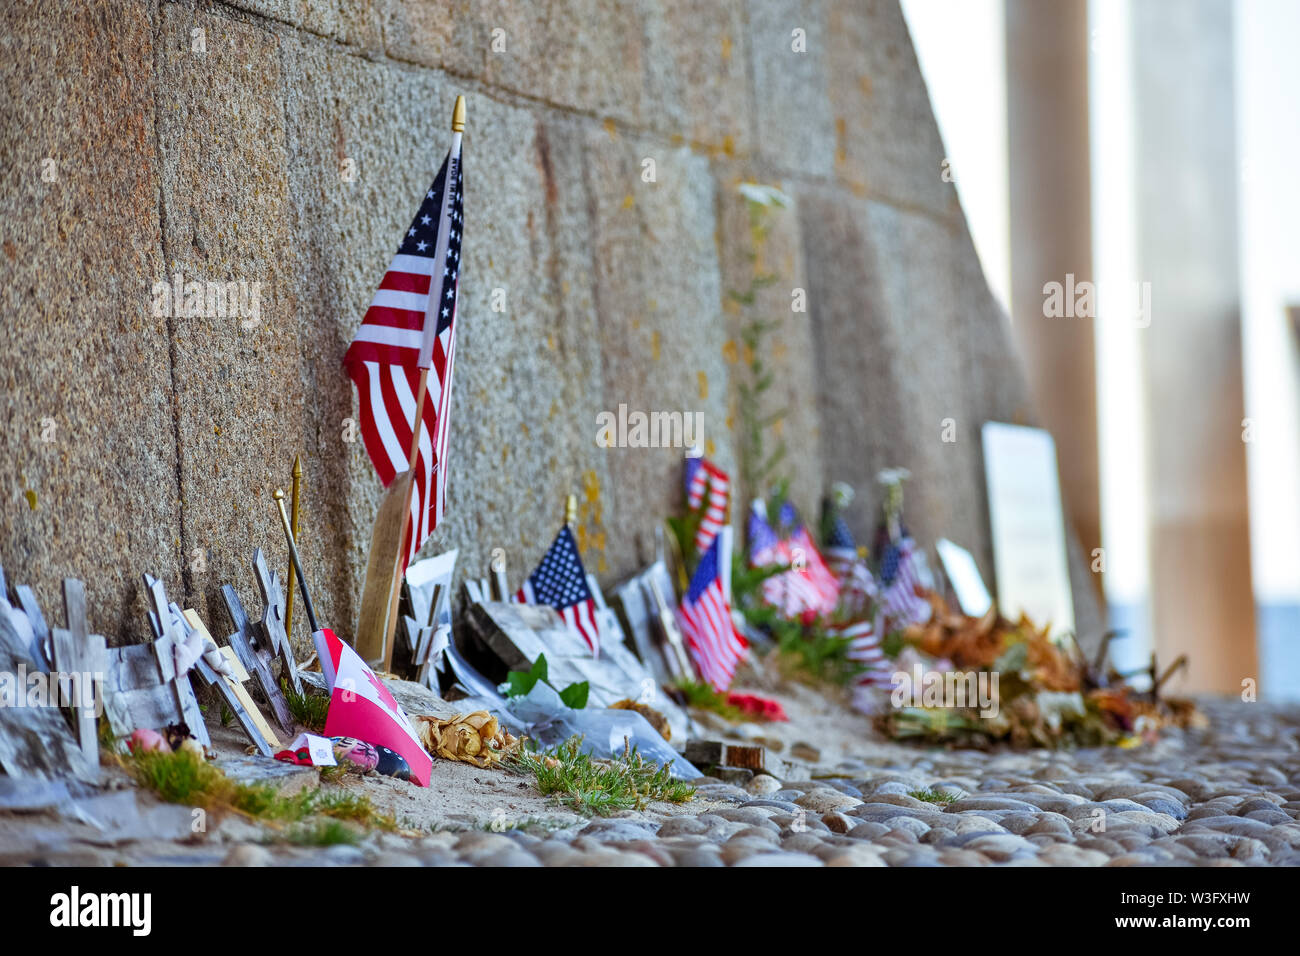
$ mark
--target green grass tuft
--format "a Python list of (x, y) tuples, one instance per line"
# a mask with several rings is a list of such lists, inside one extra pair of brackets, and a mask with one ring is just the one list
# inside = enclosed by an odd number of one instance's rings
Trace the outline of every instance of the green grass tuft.
[(329, 704), (329, 697), (309, 689), (305, 688), (303, 694), (297, 693), (283, 681), (281, 685), (287, 703), (291, 718), (298, 723), (316, 733), (324, 731)]
[(677, 688), (685, 695), (688, 706), (709, 711), (716, 714), (733, 723), (746, 722), (749, 718), (741, 709), (728, 703), (726, 694), (716, 691), (708, 684), (692, 680), (683, 680), (677, 684)]
[(202, 808), (211, 811), (233, 811), (265, 823), (295, 823), (314, 817), (327, 818), (319, 822), (349, 822), (390, 831), (400, 829), (395, 818), (376, 809), (368, 796), (339, 790), (304, 790), (286, 797), (270, 784), (248, 785), (232, 780), (196, 755), (185, 751), (171, 752), (141, 752), (123, 757), (121, 761), (139, 785), (150, 790), (166, 802)]
[(335, 819), (355, 822), (363, 825), (391, 831), (397, 830), (399, 826), (394, 816), (381, 813), (375, 808), (368, 795), (339, 791), (326, 792), (318, 790), (314, 792), (311, 808), (312, 812)]
[(787, 669), (802, 673), (814, 681), (822, 681), (835, 686), (847, 686), (862, 669), (862, 665), (848, 657), (851, 639), (831, 633), (819, 621), (809, 626), (777, 617), (771, 617), (767, 626), (776, 639), (781, 661)]
[(955, 795), (937, 791), (929, 788), (910, 791), (908, 795), (914, 798), (928, 803), (947, 804), (954, 802), (958, 799)]
[(287, 838), (288, 842), (300, 846), (314, 846), (355, 845), (360, 842), (360, 833), (338, 820), (328, 819), (318, 821), (311, 825), (303, 826), (291, 831)]
[(198, 756), (187, 751), (168, 752), (154, 751), (139, 751), (124, 758), (125, 765), (138, 784), (152, 791), (165, 801), (210, 809), (224, 806), (233, 807), (238, 803), (257, 803), (266, 795), (257, 788), (237, 784)]
[(646, 761), (631, 747), (620, 758), (613, 760), (596, 759), (581, 752), (582, 738), (576, 736), (548, 751), (521, 754), (510, 761), (514, 767), (533, 774), (539, 791), (545, 795), (554, 796), (559, 803), (585, 815), (607, 815), (621, 809), (642, 809), (651, 800), (681, 803), (693, 799), (695, 788), (672, 777), (669, 768)]

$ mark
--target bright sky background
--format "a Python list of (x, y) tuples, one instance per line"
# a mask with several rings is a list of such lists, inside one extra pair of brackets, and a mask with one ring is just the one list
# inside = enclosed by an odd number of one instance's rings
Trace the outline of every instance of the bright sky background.
[[(1299, 4), (1294, 0), (1255, 0), (1234, 5), (1238, 149), (1243, 171), (1238, 190), (1246, 414), (1254, 420), (1256, 440), (1248, 445), (1254, 587), (1259, 601), (1300, 603), (1300, 336), (1287, 324), (1286, 303), (1300, 305), (1300, 122)], [(1004, 306), (1009, 300), (1008, 172), (1006, 148), (1005, 43), (1002, 0), (901, 0), (974, 241), (992, 289)], [(1147, 508), (1144, 472), (1145, 422), (1140, 375), (1140, 331), (1129, 323), (1105, 321), (1115, 302), (1099, 301), (1098, 374), (1103, 541), (1108, 556), (1107, 595), (1112, 602), (1142, 603), (1148, 590)], [(1094, 269), (1100, 290), (1129, 288), (1136, 274), (1129, 0), (1090, 0), (1090, 76)]]
[(1300, 4), (1292, 0), (1252, 0), (1234, 5), (1236, 28), (1238, 154), (1241, 165), (1239, 218), (1243, 303), (1243, 338), (1247, 416), (1254, 420), (1257, 440), (1247, 445), (1252, 519), (1252, 567), (1257, 597), (1262, 601), (1300, 603), (1300, 347), (1296, 327), (1288, 327), (1286, 304), (1300, 306), (1300, 56)]
[(913, 39), (922, 73), (925, 78), (961, 203), (992, 293), (1009, 313), (1010, 256), (1003, 0), (902, 0), (901, 5)]

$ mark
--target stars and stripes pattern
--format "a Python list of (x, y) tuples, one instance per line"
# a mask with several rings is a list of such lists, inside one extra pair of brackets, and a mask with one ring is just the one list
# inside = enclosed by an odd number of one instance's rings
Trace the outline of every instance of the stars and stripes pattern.
[(843, 517), (837, 514), (831, 519), (829, 533), (826, 537), (824, 555), (828, 567), (836, 577), (843, 581), (853, 565), (859, 559), (855, 540)]
[(857, 555), (840, 577), (839, 610), (849, 616), (863, 616), (873, 609), (878, 598), (879, 590), (878, 585), (865, 559)]
[[(766, 579), (761, 586), (764, 600), (792, 619), (806, 613), (827, 614), (834, 610), (839, 598), (840, 584), (829, 570), (804, 526), (799, 525), (787, 539), (780, 538), (767, 521), (760, 502), (756, 504), (749, 521), (750, 563), (756, 568), (778, 563), (792, 565), (789, 570)], [(791, 506), (782, 510), (782, 520), (798, 520)]]
[[(419, 436), (412, 477), (413, 485), (402, 565), (403, 572), (445, 513), (448, 469), (447, 444), (455, 346), (455, 323), (463, 222), (463, 178), (459, 134), (455, 135), (453, 146), (421, 204), (373, 298), (343, 362), (359, 393), (361, 435), (370, 458), (385, 488), (400, 473), (411, 467), (411, 451), (416, 428)], [(419, 423), (415, 422), (420, 371), (428, 368), (427, 391)]]
[(857, 547), (854, 535), (836, 505), (828, 498), (823, 510), (824, 554), (827, 567), (839, 582), (839, 613), (853, 619), (865, 617), (874, 610), (874, 602), (878, 594), (877, 583), (865, 558), (865, 549)]
[(736, 630), (724, 589), (723, 575), (724, 571), (720, 557), (720, 538), (715, 538), (703, 555), (677, 611), (680, 625), (690, 655), (701, 678), (720, 693), (730, 686), (737, 666), (747, 650), (747, 642)]
[(834, 635), (851, 640), (845, 656), (863, 666), (855, 681), (860, 686), (890, 687), (892, 683), (893, 664), (886, 656), (883, 651), (878, 630), (872, 620), (862, 619), (828, 628)]
[(540, 563), (516, 594), (516, 598), (520, 603), (550, 605), (558, 611), (571, 629), (577, 632), (589, 646), (594, 657), (598, 657), (600, 644), (594, 596), (589, 588), (576, 541), (569, 526), (565, 524), (561, 529)]
[(820, 614), (832, 612), (838, 602), (840, 587), (839, 582), (828, 568), (806, 527), (801, 525), (788, 540), (787, 547), (791, 556), (792, 570), (786, 574), (791, 578), (786, 591), (796, 593), (802, 606), (800, 613), (810, 610)]
[(730, 479), (728, 474), (705, 458), (687, 457), (686, 462), (686, 491), (688, 508), (693, 511), (701, 510), (700, 521), (695, 539), (696, 552), (701, 555), (708, 549), (727, 520), (730, 497)]
[(754, 567), (763, 567), (776, 562), (780, 539), (766, 518), (765, 509), (761, 501), (754, 501), (747, 528), (748, 550), (749, 564)]
[(915, 543), (910, 537), (905, 537), (885, 548), (880, 571), (881, 587), (879, 598), (883, 612), (892, 629), (927, 622), (932, 611), (929, 602), (917, 593), (918, 587), (924, 585), (918, 566), (918, 554)]

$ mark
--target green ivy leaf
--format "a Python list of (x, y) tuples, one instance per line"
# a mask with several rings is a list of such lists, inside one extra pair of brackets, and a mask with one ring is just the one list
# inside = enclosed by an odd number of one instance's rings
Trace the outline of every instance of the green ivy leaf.
[(571, 709), (584, 709), (587, 703), (589, 694), (589, 682), (584, 681), (570, 685), (558, 693), (561, 699)]
[(530, 693), (539, 681), (547, 681), (548, 667), (544, 654), (540, 654), (528, 672), (510, 671), (507, 676), (507, 697), (525, 696)]

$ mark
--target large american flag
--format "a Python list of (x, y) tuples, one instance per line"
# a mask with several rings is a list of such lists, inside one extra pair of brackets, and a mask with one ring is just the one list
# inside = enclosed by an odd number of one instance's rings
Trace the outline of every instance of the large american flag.
[(727, 520), (727, 512), (730, 495), (730, 479), (728, 474), (706, 459), (697, 457), (687, 457), (686, 462), (686, 491), (688, 508), (693, 511), (703, 508), (695, 540), (696, 553), (702, 553), (707, 550)]
[(576, 541), (569, 526), (565, 525), (561, 529), (540, 563), (516, 594), (517, 600), (523, 603), (549, 605), (556, 608), (569, 626), (585, 640), (595, 657), (599, 656), (599, 630), (595, 615), (595, 600), (587, 582)]
[[(344, 361), (359, 394), (361, 434), (369, 456), (385, 488), (401, 472), (413, 467), (413, 489), (407, 526), (407, 549), (401, 558), (403, 571), (444, 515), (448, 474), (447, 443), (455, 347), (455, 323), (463, 225), (463, 177), (459, 132), (383, 278)], [(418, 450), (413, 466), (410, 459), (421, 370), (428, 368), (427, 392), (419, 426)]]
[(723, 575), (726, 571), (720, 559), (720, 538), (715, 538), (700, 560), (686, 593), (677, 610), (681, 628), (690, 654), (701, 677), (717, 691), (725, 691), (730, 685), (737, 666), (749, 645), (736, 630), (724, 589)]
[(924, 586), (918, 568), (918, 556), (915, 543), (910, 537), (904, 537), (899, 542), (889, 544), (884, 553), (880, 570), (881, 588), (879, 599), (891, 630), (929, 621), (931, 613), (930, 603), (917, 593), (918, 586)]

